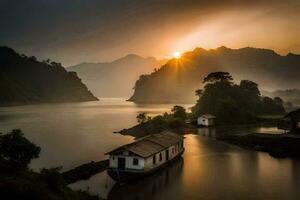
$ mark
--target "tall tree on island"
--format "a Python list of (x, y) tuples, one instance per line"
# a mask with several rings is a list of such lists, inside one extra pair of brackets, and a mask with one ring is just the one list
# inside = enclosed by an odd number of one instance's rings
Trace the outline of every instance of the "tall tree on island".
[(234, 84), (232, 76), (227, 72), (214, 72), (209, 74), (204, 78), (203, 83), (205, 84), (203, 90), (197, 90), (196, 94), (199, 98), (196, 104), (192, 109), (193, 116), (197, 117), (203, 114), (209, 113), (215, 115), (219, 123), (247, 123), (252, 121), (256, 121), (258, 115), (277, 114), (283, 114), (285, 111), (282, 104), (283, 104), (282, 100), (278, 97), (273, 99), (268, 97), (262, 97), (258, 88), (258, 84), (249, 80), (243, 80), (238, 84)]

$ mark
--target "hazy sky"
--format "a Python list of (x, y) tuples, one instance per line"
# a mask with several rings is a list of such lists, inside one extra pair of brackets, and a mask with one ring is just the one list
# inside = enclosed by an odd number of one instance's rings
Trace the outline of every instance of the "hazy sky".
[(49, 58), (61, 62), (66, 66), (75, 64), (85, 61), (105, 61), (114, 59), (130, 53), (134, 53), (144, 56), (154, 56), (160, 58), (168, 57), (175, 51), (182, 51), (191, 50), (197, 47), (212, 48), (224, 45), (233, 48), (248, 46), (270, 48), (282, 54), (289, 52), (300, 53), (300, 0), (248, 0), (244, 1), (240, 0), (108, 0), (0, 0), (0, 45), (6, 45), (12, 47), (21, 52), (30, 55), (35, 55), (41, 59)]

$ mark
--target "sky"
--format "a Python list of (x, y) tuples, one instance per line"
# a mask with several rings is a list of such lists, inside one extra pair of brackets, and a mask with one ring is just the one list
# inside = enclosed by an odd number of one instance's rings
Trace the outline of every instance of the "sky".
[(283, 55), (291, 52), (300, 54), (300, 0), (253, 0), (249, 1), (233, 0), (125, 0), (0, 0), (0, 46), (9, 46), (21, 53), (28, 55), (34, 55), (40, 59), (49, 59), (63, 63), (64, 67), (84, 62), (100, 62), (113, 60), (128, 54), (133, 53), (146, 57), (153, 56), (159, 59), (171, 57), (173, 52), (178, 51), (182, 52), (192, 50), (197, 47), (208, 48), (215, 48), (221, 46), (226, 46), (232, 48), (239, 48), (247, 46), (272, 49)]

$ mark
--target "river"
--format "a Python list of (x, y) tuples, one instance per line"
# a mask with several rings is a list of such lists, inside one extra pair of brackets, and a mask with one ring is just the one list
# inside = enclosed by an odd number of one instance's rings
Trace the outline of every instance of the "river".
[[(300, 199), (300, 161), (292, 159), (277, 159), (270, 156), (266, 153), (250, 151), (215, 140), (214, 137), (219, 134), (258, 132), (280, 133), (275, 127), (240, 126), (238, 127), (228, 127), (216, 129), (210, 128), (200, 129), (196, 132), (185, 135), (185, 151), (183, 158), (151, 177), (129, 184), (118, 185), (103, 172), (96, 175), (85, 181), (80, 181), (69, 186), (73, 188), (87, 190), (91, 193), (109, 199), (189, 199), (193, 200), (200, 199), (210, 200), (225, 199)], [(42, 151), (39, 158), (32, 161), (30, 167), (37, 171), (42, 168), (62, 166), (64, 171), (92, 160), (97, 161), (106, 158), (105, 153), (118, 146), (133, 141), (134, 137), (121, 135), (112, 133), (136, 124), (136, 115), (141, 112), (146, 112), (153, 116), (165, 112), (169, 112), (173, 105), (164, 104), (160, 105), (139, 105), (119, 99), (112, 99), (106, 98), (96, 102), (32, 105), (0, 108), (0, 122), (1, 132), (5, 132), (15, 128), (20, 128), (31, 141), (42, 147)], [(192, 105), (183, 105), (188, 108)]]

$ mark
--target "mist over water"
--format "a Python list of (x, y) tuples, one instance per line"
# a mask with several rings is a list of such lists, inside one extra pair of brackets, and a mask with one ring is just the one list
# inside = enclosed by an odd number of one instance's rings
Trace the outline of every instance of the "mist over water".
[[(277, 129), (273, 127), (240, 126), (238, 127), (225, 127), (213, 129), (200, 129), (196, 132), (187, 134), (185, 141), (186, 150), (182, 159), (178, 160), (165, 169), (150, 177), (133, 183), (119, 186), (103, 172), (96, 175), (86, 181), (80, 181), (70, 186), (76, 189), (85, 189), (89, 188), (89, 192), (110, 199), (209, 199), (300, 199), (299, 187), (300, 181), (300, 161), (293, 159), (275, 159), (267, 154), (246, 150), (215, 140), (214, 137), (219, 134), (230, 133), (238, 133), (261, 132), (278, 133)], [(120, 145), (133, 141), (133, 137), (111, 133), (136, 124), (136, 115), (140, 112), (148, 112), (151, 116), (170, 111), (173, 105), (167, 104), (138, 105), (131, 102), (127, 102), (123, 99), (100, 99), (99, 102), (72, 103), (62, 104), (48, 104), (0, 108), (0, 122), (1, 132), (5, 132), (15, 128), (21, 128), (27, 137), (42, 148), (40, 157), (32, 162), (30, 167), (35, 170), (59, 166), (63, 166), (63, 171), (92, 160), (96, 161), (106, 158), (105, 153)], [(192, 105), (184, 105), (189, 108)]]

